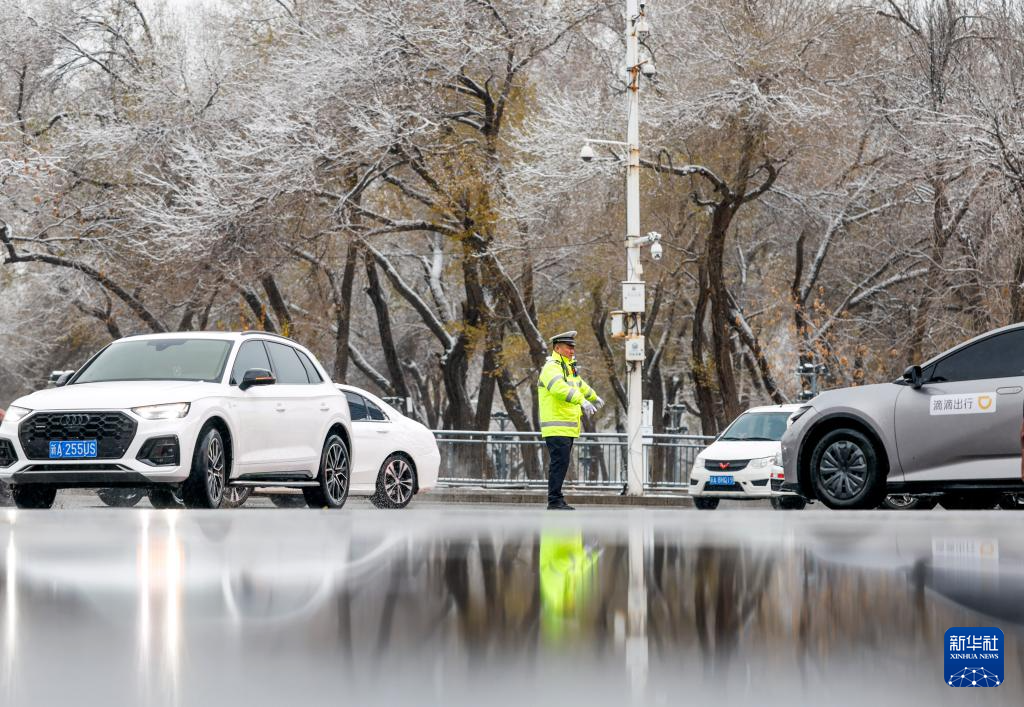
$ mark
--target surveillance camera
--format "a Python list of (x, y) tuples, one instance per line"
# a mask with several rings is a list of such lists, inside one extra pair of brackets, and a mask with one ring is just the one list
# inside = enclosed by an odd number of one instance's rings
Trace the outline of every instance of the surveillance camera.
[(659, 241), (655, 241), (650, 248), (651, 255), (653, 260), (658, 261), (662, 260), (663, 254), (663, 248)]
[(595, 151), (589, 143), (585, 143), (581, 149), (579, 155), (580, 159), (585, 162), (590, 162), (595, 159)]
[(637, 36), (641, 39), (647, 38), (650, 34), (650, 28), (649, 24), (644, 16), (640, 16), (636, 23), (635, 28)]
[(644, 76), (651, 77), (656, 76), (656, 69), (653, 61), (649, 60), (640, 65), (641, 72)]

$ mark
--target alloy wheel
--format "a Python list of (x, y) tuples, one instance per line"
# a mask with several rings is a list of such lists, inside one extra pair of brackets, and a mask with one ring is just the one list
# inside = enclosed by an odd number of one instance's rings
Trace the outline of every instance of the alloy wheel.
[(324, 467), (323, 471), (325, 482), (325, 490), (332, 500), (338, 503), (342, 502), (346, 496), (349, 479), (348, 459), (343, 445), (336, 441), (329, 446), (324, 457)]
[(210, 499), (214, 501), (220, 500), (224, 490), (225, 455), (222, 442), (219, 436), (215, 434), (210, 436), (207, 446), (205, 458), (207, 488)]
[(867, 479), (868, 469), (867, 462), (863, 451), (858, 445), (848, 440), (839, 440), (830, 445), (822, 456), (819, 468), (822, 486), (836, 499), (853, 499), (864, 487)]
[(399, 458), (394, 460), (385, 468), (384, 477), (384, 489), (390, 501), (398, 506), (404, 505), (412, 497), (414, 484), (411, 466), (403, 459)]

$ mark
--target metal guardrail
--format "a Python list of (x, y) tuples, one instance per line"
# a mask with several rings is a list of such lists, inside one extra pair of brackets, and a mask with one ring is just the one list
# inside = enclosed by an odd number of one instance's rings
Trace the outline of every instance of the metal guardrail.
[[(446, 430), (434, 430), (441, 455), (441, 470), (439, 481), (451, 485), (531, 486), (542, 487), (547, 485), (547, 457), (543, 440), (539, 432)], [(627, 439), (624, 433), (583, 433), (573, 446), (573, 462), (566, 482), (568, 486), (591, 488), (620, 489), (626, 482)], [(650, 434), (643, 437), (644, 461), (644, 484), (647, 489), (688, 487), (692, 467), (697, 454), (713, 441), (714, 437), (694, 435)]]

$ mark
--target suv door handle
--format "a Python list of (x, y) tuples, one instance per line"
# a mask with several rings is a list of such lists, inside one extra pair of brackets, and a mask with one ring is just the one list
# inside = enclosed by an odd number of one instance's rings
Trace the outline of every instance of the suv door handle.
[(327, 406), (323, 406), (319, 408), (321, 412), (329, 412), (330, 410), (331, 409)]
[(285, 412), (286, 410), (287, 409), (283, 406), (279, 405), (275, 408), (276, 412)]
[(384, 429), (382, 430), (377, 430), (375, 431), (379, 434), (388, 434), (390, 430)]
[(997, 388), (997, 394), (1003, 395), (1014, 394), (1019, 394), (1022, 390), (1022, 386), (1010, 386), (1008, 387), (1003, 387)]

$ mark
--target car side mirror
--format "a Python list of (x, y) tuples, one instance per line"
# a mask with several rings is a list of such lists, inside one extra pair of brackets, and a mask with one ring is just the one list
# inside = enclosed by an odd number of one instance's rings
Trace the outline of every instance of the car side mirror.
[(276, 383), (276, 379), (272, 373), (265, 369), (249, 369), (244, 374), (242, 380), (239, 385), (239, 389), (243, 391), (255, 386), (259, 386), (272, 385)]
[(923, 376), (921, 367), (917, 365), (913, 365), (906, 368), (902, 377), (912, 388), (917, 389), (921, 388), (923, 384)]
[(48, 383), (58, 387), (64, 385), (76, 371), (70, 370), (53, 370), (48, 377)]

